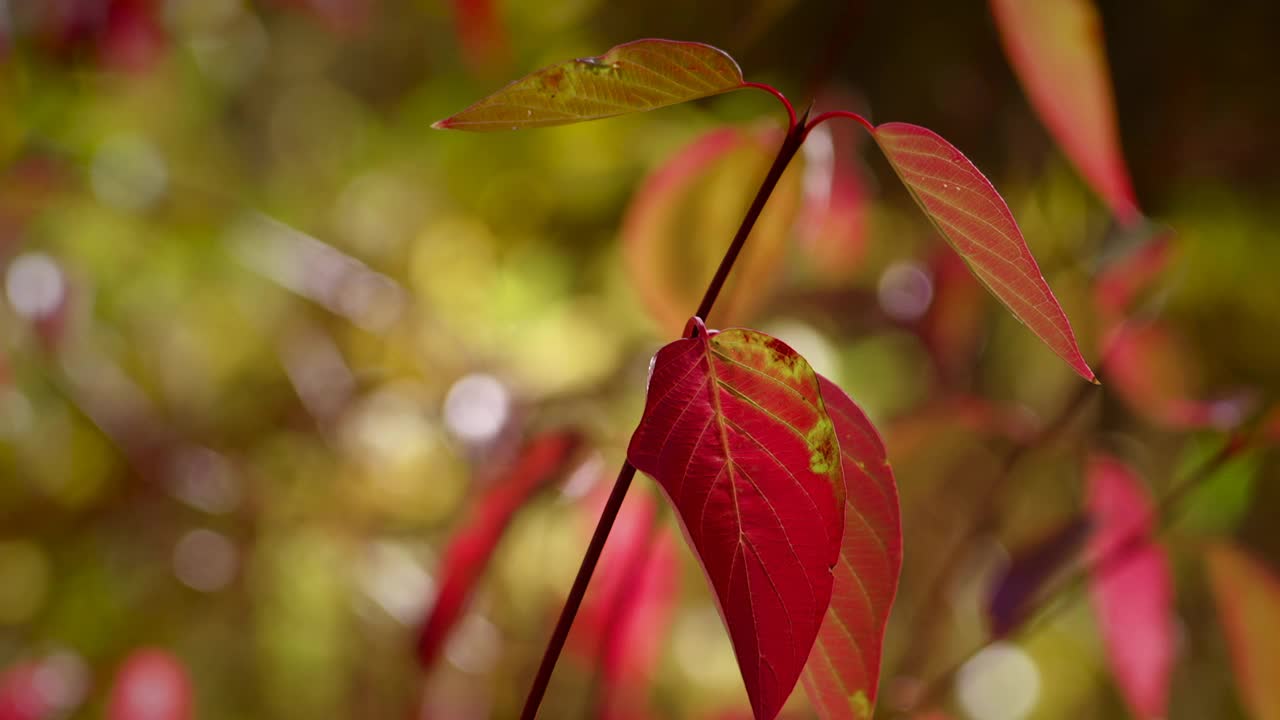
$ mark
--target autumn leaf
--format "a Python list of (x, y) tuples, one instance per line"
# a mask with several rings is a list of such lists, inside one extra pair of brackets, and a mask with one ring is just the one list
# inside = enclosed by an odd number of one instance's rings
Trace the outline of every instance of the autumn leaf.
[(864, 256), (866, 250), (869, 192), (864, 169), (858, 159), (857, 152), (862, 135), (849, 124), (826, 123), (813, 129), (802, 147), (804, 162), (803, 202), (796, 225), (797, 244), (809, 259), (813, 272), (823, 280), (848, 279)]
[(531, 494), (565, 471), (581, 442), (581, 437), (574, 432), (557, 432), (537, 436), (523, 448), (519, 457), (481, 500), (444, 552), (439, 593), (418, 636), (417, 651), (419, 661), (425, 668), (432, 665), (455, 623), (462, 613), (471, 591), (479, 578), (513, 514), (526, 502)]
[(1275, 680), (1280, 676), (1280, 580), (1273, 571), (1251, 555), (1233, 545), (1223, 543), (1209, 547), (1206, 553), (1208, 576), (1231, 652), (1236, 680), (1244, 705), (1254, 720), (1280, 720), (1280, 693)]
[(875, 128), (873, 136), (905, 185), (939, 231), (965, 261), (975, 276), (1018, 318), (1085, 379), (1096, 383), (1096, 377), (1082, 356), (1067, 317), (1045, 281), (1006, 203), (986, 177), (961, 153), (933, 131), (905, 123), (886, 123)]
[(881, 437), (860, 408), (840, 388), (826, 378), (819, 376), (823, 401), (833, 422), (839, 443), (846, 490), (844, 514), (845, 526), (839, 563), (836, 568), (831, 602), (801, 679), (809, 698), (821, 720), (870, 719), (876, 701), (883, 637), (897, 588), (902, 559), (902, 531), (896, 486)]
[(1173, 633), (1173, 584), (1168, 559), (1163, 549), (1151, 540), (1154, 508), (1148, 493), (1133, 470), (1114, 458), (1096, 454), (1088, 464), (1088, 505), (1095, 528), (1088, 550), (1093, 568), (1090, 585), (1092, 602), (1099, 619), (1109, 664), (1125, 699), (1136, 717), (1157, 719), (1166, 717), (1170, 674), (1174, 658)]
[(460, 112), (434, 124), (434, 128), (479, 131), (513, 130), (561, 125), (651, 110), (726, 92), (744, 86), (741, 71), (733, 59), (721, 50), (699, 43), (652, 39), (643, 39), (616, 46), (600, 56), (581, 58), (546, 67), (511, 83)]
[[(595, 717), (599, 720), (621, 720), (638, 715), (645, 717), (656, 715), (648, 710), (648, 692), (678, 597), (680, 571), (677, 540), (668, 526), (660, 522), (658, 505), (653, 494), (633, 491), (621, 509), (601, 557), (593, 582), (575, 623), (570, 642), (595, 670), (598, 680)], [(600, 492), (587, 496), (589, 512), (584, 513), (584, 532), (595, 527), (610, 488), (602, 486)]]
[[(622, 243), (627, 272), (643, 303), (663, 331), (675, 335), (684, 326), (690, 307), (696, 306), (784, 136), (777, 128), (757, 130), (721, 128), (702, 135), (676, 152), (645, 180), (633, 197), (622, 223)], [(801, 176), (797, 165), (785, 172), (752, 232), (717, 304), (717, 314), (730, 323), (746, 323), (765, 300), (785, 256), (788, 233), (800, 202)]]
[(693, 335), (666, 345), (655, 356), (644, 415), (630, 443), (627, 456), (636, 467), (654, 477), (669, 497), (712, 586), (731, 639), (756, 720), (773, 720), (794, 688), (812, 648), (831, 597), (834, 567), (840, 554), (845, 496), (838, 437), (823, 402), (818, 379), (806, 361), (781, 341), (752, 330), (709, 331), (695, 318)]
[(1113, 99), (1099, 16), (1091, 0), (991, 0), (991, 7), (1009, 60), (1038, 114), (1071, 161), (1122, 222), (1133, 223), (1140, 215), (1119, 144)]

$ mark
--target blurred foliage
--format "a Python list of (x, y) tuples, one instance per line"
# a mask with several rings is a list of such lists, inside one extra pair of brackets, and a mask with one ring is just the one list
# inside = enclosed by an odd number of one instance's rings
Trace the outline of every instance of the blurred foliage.
[[(877, 120), (905, 120), (934, 128), (966, 152), (1002, 189), (1092, 360), (1102, 351), (1089, 288), (1102, 261), (1147, 231), (1120, 231), (1056, 152), (1019, 93), (982, 4), (930, 3), (628, 2), (508, 0), (495, 6), (511, 47), (460, 46), (451, 5), (425, 0), (0, 0), (0, 613), (0, 669), (41, 662), (56, 716), (100, 714), (117, 665), (141, 646), (165, 647), (188, 667), (198, 718), (513, 717), (584, 548), (581, 497), (617, 463), (642, 405), (646, 362), (666, 336), (647, 312), (618, 238), (629, 199), (646, 174), (710, 128), (777, 122), (776, 105), (759, 93), (740, 93), (645, 115), (534, 132), (477, 136), (430, 132), (429, 124), (529, 69), (648, 35), (713, 42), (737, 58), (750, 78), (775, 83), (801, 104), (815, 86), (839, 86), (860, 96)], [(956, 397), (985, 401), (1038, 425), (1056, 413), (1079, 380), (989, 298), (939, 288), (939, 298), (979, 298), (966, 307), (897, 316), (883, 305), (889, 268), (915, 268), (933, 284), (940, 242), (877, 157), (869, 160), (882, 189), (868, 212), (867, 254), (845, 283), (816, 282), (792, 249), (753, 325), (777, 333), (844, 385), (885, 431), (903, 494), (907, 565), (886, 648), (886, 709), (983, 637), (981, 596), (999, 559), (1079, 509), (1083, 451), (1104, 445), (1134, 463), (1161, 493), (1218, 439), (1209, 429), (1192, 437), (1149, 420), (1105, 389), (1061, 440), (1030, 453), (998, 499), (1000, 520), (970, 556), (945, 605), (947, 629), (924, 664), (894, 675), (939, 562), (1014, 440), (935, 408)], [(1175, 258), (1143, 300), (1182, 340), (1202, 398), (1259, 401), (1280, 391), (1280, 246), (1270, 240), (1280, 217), (1280, 95), (1274, 92), (1276, 5), (1147, 2), (1102, 7), (1124, 145), (1144, 208), (1175, 231)], [(440, 666), (425, 673), (412, 661), (412, 631), (433, 599), (439, 551), (471, 501), (532, 431), (566, 424), (583, 428), (595, 449), (581, 471), (519, 513)], [(653, 682), (658, 717), (704, 717), (746, 703), (731, 651), (697, 564), (684, 550), (682, 593)], [(1123, 717), (1085, 603), (1025, 641), (1037, 683), (1029, 718)], [(1272, 559), (1280, 557), (1278, 455), (1262, 449), (1232, 463), (1202, 488), (1169, 543), (1185, 561), (1210, 533), (1237, 532)], [(1194, 563), (1178, 565), (1183, 643), (1171, 718), (1237, 717), (1222, 637)], [(594, 678), (591, 657), (568, 657), (553, 681), (546, 717), (582, 717)], [(690, 253), (713, 256), (730, 238), (696, 234)], [(729, 228), (710, 207), (701, 227)]]

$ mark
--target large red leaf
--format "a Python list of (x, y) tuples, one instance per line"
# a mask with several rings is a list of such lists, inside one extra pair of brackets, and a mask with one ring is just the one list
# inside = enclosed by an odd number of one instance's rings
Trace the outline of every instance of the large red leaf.
[[(622, 224), (622, 241), (628, 274), (649, 311), (665, 334), (678, 334), (688, 317), (688, 308), (696, 305), (740, 222), (784, 135), (777, 128), (755, 131), (738, 128), (721, 128), (702, 135), (675, 153), (644, 181), (633, 197)], [(800, 200), (801, 173), (795, 165), (784, 174), (756, 224), (717, 305), (717, 314), (729, 323), (745, 323), (765, 299), (785, 255), (787, 236)]]
[(433, 125), (437, 128), (482, 131), (514, 130), (567, 124), (650, 110), (721, 93), (742, 87), (744, 81), (737, 63), (722, 50), (700, 43), (652, 39), (644, 39), (616, 46), (600, 56), (581, 58), (546, 67), (511, 83), (460, 112)]
[(751, 330), (708, 331), (697, 318), (694, 335), (662, 347), (655, 357), (644, 415), (630, 443), (627, 456), (636, 467), (654, 477), (671, 500), (710, 581), (729, 632), (755, 716), (760, 720), (774, 719), (794, 687), (811, 650), (829, 603), (843, 529), (844, 487), (837, 435), (824, 406), (817, 376), (804, 359), (779, 340)]
[(1130, 180), (1120, 149), (1110, 80), (1097, 11), (1090, 0), (991, 0), (992, 10), (1010, 62), (1041, 119), (1081, 173), (1124, 223), (1133, 222), (1139, 215)]
[(528, 499), (531, 494), (565, 471), (581, 442), (580, 436), (572, 431), (543, 434), (528, 443), (515, 463), (480, 501), (444, 553), (439, 594), (418, 636), (417, 647), (418, 658), (424, 667), (429, 667), (434, 661), (454, 624), (464, 609), (474, 584), (480, 576), (512, 516)]
[(1147, 491), (1133, 470), (1114, 458), (1104, 455), (1091, 457), (1088, 468), (1088, 505), (1095, 528), (1089, 547), (1094, 569), (1090, 587), (1092, 602), (1099, 619), (1110, 666), (1125, 699), (1136, 717), (1153, 719), (1166, 717), (1170, 673), (1174, 659), (1173, 590), (1169, 562), (1163, 549), (1150, 540), (1153, 521), (1153, 505)]
[(1096, 377), (1081, 355), (1070, 323), (1043, 277), (1006, 203), (986, 177), (958, 150), (931, 130), (904, 123), (886, 123), (874, 128), (874, 137), (905, 185), (935, 226), (967, 263), (974, 275), (1017, 317), (1084, 378), (1096, 383)]
[(156, 649), (142, 649), (129, 655), (118, 671), (107, 702), (106, 720), (187, 720), (192, 717), (192, 701), (193, 689), (191, 679), (182, 661), (167, 651)]
[(1225, 543), (1210, 547), (1207, 552), (1208, 576), (1231, 651), (1237, 685), (1245, 705), (1254, 720), (1280, 720), (1280, 686), (1276, 682), (1280, 675), (1280, 580), (1272, 570), (1239, 548)]
[(836, 568), (831, 602), (801, 681), (821, 720), (870, 719), (877, 694), (883, 636), (896, 591), (902, 559), (902, 536), (897, 490), (881, 437), (861, 409), (836, 385), (820, 375), (821, 393), (839, 440), (846, 493), (844, 513), (845, 525), (840, 561)]

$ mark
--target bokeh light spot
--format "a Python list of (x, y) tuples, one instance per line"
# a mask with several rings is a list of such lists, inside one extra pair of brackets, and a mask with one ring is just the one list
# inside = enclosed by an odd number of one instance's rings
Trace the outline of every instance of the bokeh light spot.
[(1036, 705), (1040, 694), (1040, 675), (1037, 666), (1026, 652), (1012, 643), (996, 642), (981, 650), (962, 666), (957, 675), (956, 686), (961, 706), (967, 715), (975, 720), (1020, 720), (1028, 716)]
[(173, 565), (175, 575), (184, 585), (201, 592), (214, 592), (223, 588), (233, 579), (238, 566), (237, 551), (231, 541), (223, 535), (207, 529), (197, 529), (189, 532), (180, 539), (174, 548)]
[(49, 316), (61, 306), (66, 292), (66, 284), (60, 267), (52, 257), (40, 252), (31, 252), (19, 256), (11, 262), (6, 273), (6, 293), (9, 303), (17, 314), (29, 320), (36, 320)]
[(510, 396), (505, 386), (496, 378), (490, 375), (476, 373), (461, 378), (451, 387), (446, 396), (444, 406), (444, 416), (446, 424), (450, 431), (461, 440), (472, 443), (481, 444), (491, 441), (499, 434), (507, 422), (510, 412)]
[(877, 291), (879, 303), (886, 314), (896, 320), (905, 322), (917, 320), (928, 310), (933, 298), (933, 284), (928, 274), (918, 265), (912, 262), (895, 262), (885, 269), (880, 278)]

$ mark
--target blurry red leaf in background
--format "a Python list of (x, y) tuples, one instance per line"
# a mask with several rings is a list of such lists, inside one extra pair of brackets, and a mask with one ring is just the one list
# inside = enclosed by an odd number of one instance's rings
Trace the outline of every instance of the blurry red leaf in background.
[(844, 534), (830, 605), (801, 680), (811, 701), (821, 720), (870, 719), (876, 702), (884, 632), (897, 589), (902, 560), (902, 533), (897, 489), (881, 438), (867, 417), (845, 392), (826, 378), (819, 376), (823, 400), (838, 435), (846, 489)]
[(1166, 717), (1170, 674), (1174, 659), (1173, 586), (1167, 555), (1151, 538), (1155, 518), (1153, 504), (1145, 487), (1133, 470), (1113, 457), (1097, 454), (1088, 463), (1088, 506), (1095, 528), (1088, 547), (1093, 568), (1090, 589), (1093, 605), (1098, 617), (1110, 667), (1129, 707), (1137, 717), (1151, 719)]
[(1230, 544), (1223, 543), (1209, 547), (1206, 553), (1208, 576), (1223, 628), (1230, 648), (1236, 682), (1245, 707), (1254, 720), (1280, 720), (1280, 632), (1280, 579), (1273, 570), (1248, 553)]
[(11, 666), (0, 673), (0, 720), (39, 720), (53, 715), (56, 708), (39, 686), (38, 677), (41, 665), (37, 662), (23, 662)]
[(867, 178), (858, 154), (862, 136), (857, 128), (847, 123), (824, 123), (810, 132), (802, 148), (804, 157), (803, 200), (796, 226), (798, 245), (809, 258), (814, 273), (821, 279), (846, 279), (856, 269), (866, 250), (868, 199)]
[(581, 436), (569, 430), (538, 435), (527, 443), (511, 466), (476, 504), (444, 552), (440, 575), (439, 593), (419, 633), (417, 644), (418, 659), (425, 668), (432, 665), (453, 626), (462, 612), (473, 588), (486, 566), (512, 516), (538, 490), (565, 473), (581, 442)]
[(957, 149), (935, 133), (919, 126), (894, 122), (875, 127), (873, 134), (893, 168), (937, 229), (963, 259), (976, 277), (1021, 321), (1086, 380), (1097, 381), (1080, 352), (1072, 327), (1041, 273), (1006, 203), (986, 177)]
[(841, 550), (845, 495), (837, 435), (823, 405), (818, 379), (806, 361), (781, 341), (755, 331), (738, 329), (710, 333), (696, 317), (692, 322), (696, 335), (667, 344), (655, 356), (644, 415), (631, 441), (627, 456), (636, 467), (654, 477), (666, 492), (711, 583), (728, 630), (756, 719), (772, 720), (791, 693), (809, 655), (831, 598), (834, 566)]
[[(620, 511), (603, 552), (588, 595), (578, 615), (571, 638), (574, 649), (598, 669), (598, 702), (596, 716), (603, 720), (618, 720), (638, 716), (656, 716), (647, 709), (649, 688), (676, 603), (679, 586), (678, 546), (670, 530), (659, 523), (657, 504), (651, 494), (633, 492)], [(585, 529), (588, 533), (595, 527), (610, 488), (602, 486), (601, 491), (588, 496)]]
[(1131, 223), (1140, 216), (1119, 144), (1113, 97), (1100, 20), (1091, 0), (992, 0), (991, 7), (1008, 57), (1035, 110), (1065, 153), (1121, 222)]
[[(720, 128), (702, 135), (666, 159), (635, 192), (622, 223), (622, 244), (628, 275), (645, 306), (664, 334), (678, 334), (688, 317), (688, 308), (697, 305), (725, 250), (784, 136), (778, 128), (755, 131), (738, 128)], [(802, 179), (799, 164), (793, 163), (771, 196), (717, 302), (717, 316), (729, 324), (746, 323), (767, 298), (786, 253), (787, 241), (800, 201)]]
[(502, 66), (506, 62), (509, 52), (507, 34), (495, 0), (453, 0), (454, 23), (460, 48), (467, 63), (473, 71), (481, 71)]
[(192, 682), (183, 662), (169, 652), (159, 649), (143, 649), (132, 652), (119, 667), (107, 701), (106, 720), (187, 720), (192, 717)]

